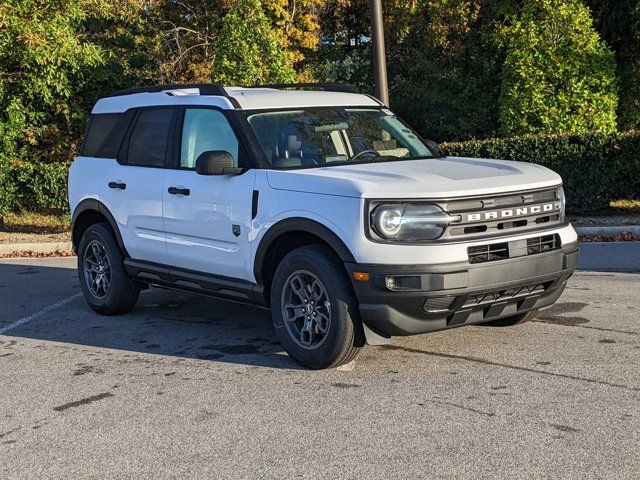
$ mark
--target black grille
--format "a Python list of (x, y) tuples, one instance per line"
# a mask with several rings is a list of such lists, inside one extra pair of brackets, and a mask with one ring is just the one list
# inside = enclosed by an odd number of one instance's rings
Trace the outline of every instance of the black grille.
[(482, 245), (478, 246), (468, 247), (469, 262), (473, 264), (493, 261), (507, 259), (509, 258), (509, 250), (508, 243), (496, 243), (494, 244)]
[(527, 295), (544, 291), (547, 285), (540, 283), (538, 284), (532, 284), (501, 290), (480, 293), (471, 295), (464, 304), (464, 307), (469, 307), (486, 303), (492, 303), (501, 300), (510, 299), (524, 295)]
[(527, 254), (532, 255), (558, 249), (560, 246), (560, 242), (559, 235), (555, 234), (553, 235), (549, 235), (533, 238), (527, 240)]
[[(511, 250), (509, 242), (498, 243), (468, 247), (468, 251), (469, 263), (474, 264), (502, 260), (512, 258), (511, 252), (516, 251), (515, 246), (515, 242), (511, 242)], [(559, 249), (561, 245), (559, 234), (553, 234), (527, 239), (526, 255), (533, 255), (547, 252)], [(524, 255), (524, 251), (513, 255), (515, 257)]]

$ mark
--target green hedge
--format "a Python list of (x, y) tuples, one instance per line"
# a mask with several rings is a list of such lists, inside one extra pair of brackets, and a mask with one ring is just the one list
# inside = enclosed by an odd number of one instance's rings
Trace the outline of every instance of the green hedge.
[(0, 165), (0, 217), (9, 212), (30, 211), (42, 213), (68, 213), (67, 187), (68, 163), (50, 163), (19, 161), (2, 161)]
[(627, 199), (640, 199), (640, 131), (611, 134), (551, 135), (536, 135), (441, 144), (440, 148), (444, 155), (527, 161), (546, 166), (560, 174), (564, 182), (568, 208), (573, 211), (607, 207), (612, 200)]
[[(445, 155), (529, 161), (546, 166), (559, 173), (563, 178), (569, 208), (573, 211), (606, 207), (611, 200), (630, 199), (640, 199), (640, 131), (611, 135), (530, 136), (441, 144), (441, 150)], [(42, 213), (64, 213), (68, 212), (67, 191), (68, 163), (47, 163), (23, 161), (0, 161), (0, 217), (10, 211), (34, 211)]]

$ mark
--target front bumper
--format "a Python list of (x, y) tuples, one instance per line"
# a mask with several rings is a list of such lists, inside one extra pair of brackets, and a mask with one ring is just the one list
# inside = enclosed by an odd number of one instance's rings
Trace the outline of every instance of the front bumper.
[[(476, 264), (463, 262), (433, 266), (423, 265), (367, 265), (355, 263), (345, 263), (359, 301), (362, 320), (373, 331), (384, 336), (402, 336), (423, 333), (465, 325), (483, 323), (552, 305), (565, 289), (567, 279), (574, 273), (578, 263), (579, 249), (577, 243), (571, 243), (553, 251), (503, 260)], [(418, 290), (390, 290), (387, 286), (388, 277), (401, 277)], [(353, 272), (368, 272), (371, 280), (364, 282), (354, 280)]]

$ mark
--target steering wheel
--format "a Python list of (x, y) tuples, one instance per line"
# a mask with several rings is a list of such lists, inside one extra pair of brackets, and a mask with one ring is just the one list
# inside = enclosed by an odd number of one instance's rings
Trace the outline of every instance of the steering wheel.
[(349, 161), (351, 161), (355, 160), (361, 156), (369, 154), (369, 155), (373, 154), (376, 158), (382, 156), (375, 150), (371, 149), (367, 149), (360, 152), (356, 154), (349, 159)]

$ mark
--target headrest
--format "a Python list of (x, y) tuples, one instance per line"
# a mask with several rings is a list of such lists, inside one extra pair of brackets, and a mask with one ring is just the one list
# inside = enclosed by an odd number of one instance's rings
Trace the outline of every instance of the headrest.
[(293, 134), (292, 135), (288, 135), (287, 140), (287, 145), (286, 149), (290, 152), (295, 151), (300, 151), (302, 145), (302, 141), (299, 139), (297, 135)]

